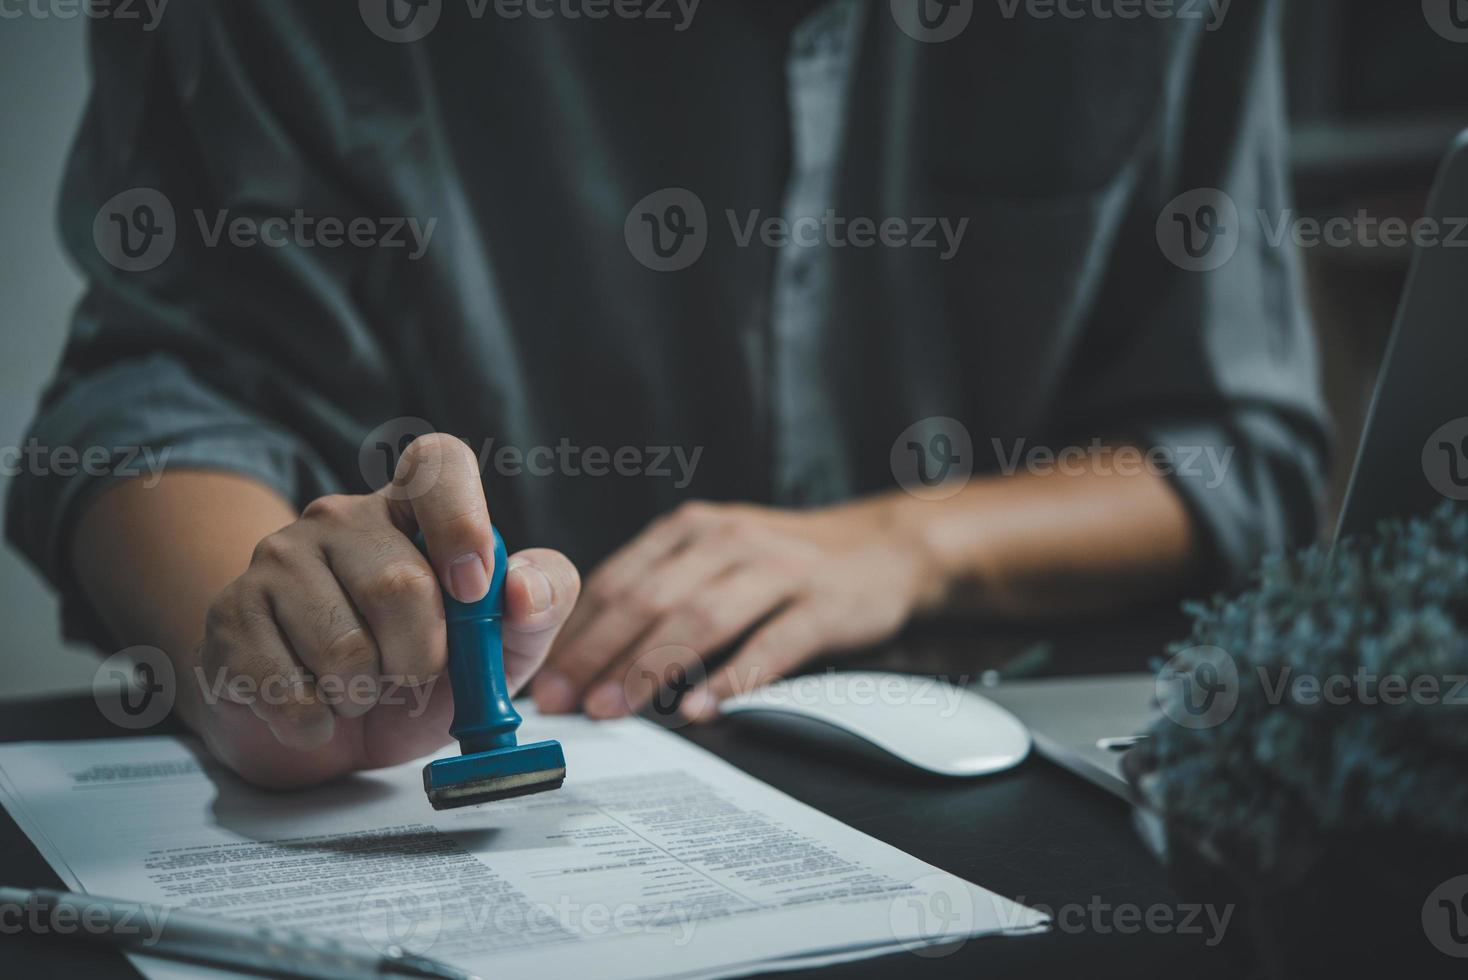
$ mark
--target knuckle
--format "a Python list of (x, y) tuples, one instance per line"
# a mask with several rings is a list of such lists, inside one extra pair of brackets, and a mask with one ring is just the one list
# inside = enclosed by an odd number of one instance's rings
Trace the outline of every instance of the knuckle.
[(404, 536), (394, 528), (375, 528), (366, 530), (355, 536), (353, 543), (362, 550), (364, 560), (371, 563), (374, 567), (388, 564), (403, 554)]
[(235, 646), (226, 655), (227, 666), (230, 674), (250, 678), (262, 687), (269, 685), (277, 687), (288, 687), (289, 683), (282, 673), (277, 662), (268, 655), (247, 646)]
[(288, 564), (294, 560), (298, 550), (285, 531), (277, 531), (261, 539), (254, 548), (251, 560), (251, 565), (281, 565)]
[(447, 667), (448, 662), (446, 631), (442, 623), (438, 622), (424, 635), (414, 637), (412, 643), (395, 643), (382, 649), (382, 675), (384, 682), (417, 685), (439, 676)]
[(682, 612), (682, 617), (692, 632), (703, 634), (716, 632), (722, 627), (722, 619), (717, 604), (704, 598), (695, 598), (687, 603)]
[(359, 626), (354, 626), (328, 640), (323, 652), (325, 661), (333, 672), (349, 677), (364, 674), (375, 674), (377, 669), (377, 654), (375, 646), (365, 630)]
[(719, 511), (718, 506), (707, 501), (699, 500), (692, 500), (680, 504), (673, 514), (673, 520), (688, 526), (699, 526), (710, 522), (718, 517)]
[(263, 633), (273, 633), (276, 629), (275, 617), (266, 605), (252, 602), (245, 602), (236, 606), (233, 621), (235, 631), (246, 636), (251, 636)]
[(320, 497), (310, 502), (302, 513), (303, 518), (318, 520), (330, 523), (345, 523), (350, 517), (354, 509), (353, 497), (339, 494)]
[(436, 529), (445, 536), (456, 541), (476, 541), (490, 537), (490, 523), (487, 513), (482, 509), (466, 511), (446, 516), (435, 521)]
[(633, 613), (648, 617), (659, 616), (668, 610), (668, 604), (660, 589), (654, 586), (640, 585), (631, 588), (622, 600), (623, 604)]
[(210, 605), (206, 612), (205, 623), (206, 636), (234, 635), (245, 632), (254, 625), (257, 618), (254, 591), (247, 577), (242, 577), (227, 587)]
[(765, 529), (753, 522), (736, 518), (723, 523), (714, 533), (721, 544), (728, 546), (751, 548), (767, 544), (769, 539)]
[(389, 566), (380, 572), (368, 588), (368, 600), (379, 605), (393, 605), (407, 603), (426, 603), (436, 599), (438, 587), (432, 572), (426, 565), (402, 562)]

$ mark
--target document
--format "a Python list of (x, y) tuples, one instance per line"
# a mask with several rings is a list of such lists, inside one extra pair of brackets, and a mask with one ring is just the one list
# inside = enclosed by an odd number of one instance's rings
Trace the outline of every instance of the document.
[[(569, 772), (562, 790), (474, 807), (435, 813), (425, 800), (418, 763), (362, 774), (305, 792), (274, 794), (255, 790), (209, 760), (192, 740), (164, 737), (0, 745), (0, 800), (70, 889), (268, 924), (307, 929), (384, 949), (392, 943), (487, 977), (579, 978), (730, 977), (951, 944), (986, 935), (1030, 933), (1048, 927), (1044, 915), (929, 866), (786, 796), (670, 732), (637, 718), (597, 723), (578, 717), (541, 718), (528, 711), (522, 737), (561, 739)], [(233, 975), (140, 955), (133, 962), (151, 980)]]

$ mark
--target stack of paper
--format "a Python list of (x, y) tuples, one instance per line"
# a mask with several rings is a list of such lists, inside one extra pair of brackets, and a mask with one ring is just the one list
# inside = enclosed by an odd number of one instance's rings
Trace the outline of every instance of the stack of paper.
[[(252, 789), (208, 761), (191, 741), (163, 737), (0, 746), (0, 799), (70, 889), (317, 931), (384, 947), (392, 942), (487, 977), (725, 977), (947, 945), (980, 935), (1042, 931), (1048, 922), (1041, 914), (924, 864), (774, 790), (686, 741), (636, 718), (608, 723), (529, 717), (522, 733), (526, 739), (559, 738), (565, 746), (569, 775), (562, 791), (442, 813), (430, 810), (421, 787), (421, 762), (363, 775), (299, 794), (269, 794)], [(199, 976), (207, 971), (141, 955), (133, 961), (151, 979)]]

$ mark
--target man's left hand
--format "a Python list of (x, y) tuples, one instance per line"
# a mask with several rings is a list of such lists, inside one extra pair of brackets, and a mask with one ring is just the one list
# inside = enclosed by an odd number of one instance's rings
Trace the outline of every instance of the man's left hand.
[[(863, 648), (891, 638), (918, 610), (937, 605), (942, 589), (939, 574), (919, 543), (899, 528), (892, 498), (876, 498), (822, 510), (794, 512), (741, 504), (691, 503), (656, 521), (606, 561), (588, 580), (579, 603), (531, 689), (541, 711), (560, 714), (581, 708), (592, 718), (614, 718), (637, 710), (656, 694), (663, 679), (679, 668), (687, 678), (705, 678), (685, 694), (680, 712), (698, 721), (715, 717), (720, 700), (785, 675), (820, 655)], [(703, 661), (737, 643), (731, 656), (714, 671)]]

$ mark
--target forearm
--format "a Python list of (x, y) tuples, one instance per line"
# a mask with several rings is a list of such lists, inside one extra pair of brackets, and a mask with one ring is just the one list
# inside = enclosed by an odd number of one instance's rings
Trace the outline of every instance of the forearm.
[[(135, 480), (111, 488), (92, 500), (81, 515), (71, 541), (70, 557), (78, 584), (116, 643), (123, 645), (145, 644), (165, 650), (184, 676), (189, 673), (204, 634), (207, 609), (222, 589), (246, 570), (257, 542), (296, 519), (295, 508), (271, 489), (246, 477), (214, 472), (167, 473), (154, 487)], [(181, 684), (179, 708), (189, 725), (198, 728), (199, 699), (192, 696), (196, 685)]]
[(966, 613), (1008, 618), (1091, 613), (1186, 590), (1199, 574), (1198, 536), (1191, 515), (1163, 476), (1144, 470), (1118, 473), (1103, 455), (1083, 473), (1051, 472), (975, 479), (956, 495), (943, 501), (922, 500), (900, 493), (879, 498), (891, 511), (891, 519), (923, 552), (933, 569), (934, 587), (921, 601), (920, 614)]

